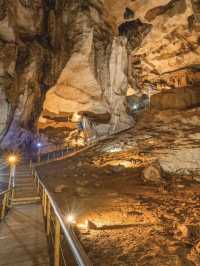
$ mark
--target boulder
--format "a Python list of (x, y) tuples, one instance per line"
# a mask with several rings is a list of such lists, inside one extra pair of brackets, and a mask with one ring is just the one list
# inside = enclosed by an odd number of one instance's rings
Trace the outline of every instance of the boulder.
[(178, 239), (187, 240), (194, 242), (195, 242), (199, 239), (200, 235), (200, 226), (197, 224), (178, 224), (176, 230), (176, 236)]
[(179, 148), (175, 150), (169, 149), (165, 149), (159, 154), (158, 159), (160, 164), (162, 168), (165, 172), (173, 173), (190, 175), (194, 172), (195, 176), (194, 174), (196, 181), (199, 181), (198, 175), (200, 174), (200, 160), (199, 162), (200, 155), (200, 151), (199, 147), (197, 147), (191, 148), (186, 146), (187, 142), (186, 145), (183, 140), (182, 142), (182, 146)]
[(57, 185), (54, 190), (55, 193), (59, 193), (63, 192), (64, 189), (68, 188), (68, 186), (63, 184), (59, 184), (61, 185)]
[(162, 180), (162, 173), (160, 165), (157, 163), (155, 164), (153, 164), (146, 167), (143, 171), (143, 177), (145, 182), (147, 182), (160, 183)]
[(92, 230), (96, 230), (97, 228), (96, 224), (95, 224), (89, 220), (87, 222), (87, 228)]

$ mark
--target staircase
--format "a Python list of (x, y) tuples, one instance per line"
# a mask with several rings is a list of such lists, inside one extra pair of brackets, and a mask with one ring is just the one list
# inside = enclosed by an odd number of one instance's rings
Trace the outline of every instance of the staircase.
[(19, 165), (17, 165), (16, 170), (16, 174), (14, 195), (13, 202), (11, 202), (15, 205), (18, 204), (22, 204), (33, 203), (38, 202), (40, 199), (37, 192), (36, 188), (36, 184), (34, 182), (34, 178), (33, 178), (31, 169), (29, 168), (29, 164), (27, 163), (22, 163)]

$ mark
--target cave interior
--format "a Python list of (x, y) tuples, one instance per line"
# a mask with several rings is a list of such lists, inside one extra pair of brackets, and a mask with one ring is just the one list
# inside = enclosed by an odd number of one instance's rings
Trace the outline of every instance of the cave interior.
[[(76, 232), (88, 255), (95, 265), (110, 266), (152, 266), (200, 266), (200, 260), (200, 75), (200, 0), (194, 0), (9, 0), (0, 0), (0, 157), (12, 152), (35, 162), (52, 156), (52, 162), (37, 167), (39, 172), (61, 209), (73, 212), (76, 218)], [(55, 162), (54, 154), (63, 155), (63, 159)], [(62, 152), (67, 149), (68, 154), (65, 158)], [(0, 177), (0, 189), (2, 182), (7, 183)]]

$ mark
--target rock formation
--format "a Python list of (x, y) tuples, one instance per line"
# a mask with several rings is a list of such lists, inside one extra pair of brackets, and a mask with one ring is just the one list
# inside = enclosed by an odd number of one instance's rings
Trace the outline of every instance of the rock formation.
[(93, 3), (89, 1), (66, 1), (66, 5), (63, 12), (64, 24), (67, 29), (66, 39), (72, 43), (68, 49), (69, 57), (53, 88), (51, 88), (47, 94), (44, 104), (44, 110), (40, 122), (48, 124), (48, 120), (71, 115), (75, 112), (89, 115), (95, 117), (94, 121), (98, 122), (100, 117), (110, 117), (105, 123), (96, 125), (97, 135), (108, 134), (125, 129), (131, 126), (133, 122), (126, 112), (126, 95), (128, 84), (128, 65), (126, 44), (126, 39), (122, 37), (115, 37), (112, 28), (105, 19), (104, 8), (100, 0)]
[(168, 90), (161, 93), (154, 94), (151, 98), (151, 106), (156, 109), (160, 110), (171, 109), (182, 110), (187, 109), (198, 106), (200, 105), (200, 92), (199, 87), (195, 87), (189, 88), (185, 87), (187, 88), (177, 88)]
[(0, 147), (23, 147), (32, 142), (38, 127), (38, 120), (41, 128), (58, 127), (68, 129), (74, 126), (66, 124), (76, 112), (89, 118), (95, 126), (96, 134), (101, 135), (111, 134), (127, 128), (134, 125), (133, 119), (127, 114), (127, 102), (126, 98), (128, 86), (138, 94), (153, 94), (168, 89), (175, 89), (195, 85), (199, 80), (199, 56), (200, 6), (199, 1), (189, 0), (164, 0), (140, 1), (123, 0), (119, 1), (109, 0), (63, 0), (59, 1), (53, 0), (0, 0), (0, 129)]
[[(40, 0), (28, 1), (21, 0), (13, 1), (1, 0), (0, 33), (1, 55), (1, 130), (0, 134), (1, 140), (1, 147), (15, 146), (22, 147), (32, 141), (32, 133), (36, 132), (37, 124), (40, 113), (44, 109), (40, 121), (47, 123), (48, 119), (53, 120), (65, 118), (75, 112), (90, 113), (98, 120), (98, 116), (105, 116), (107, 124), (97, 125), (97, 131), (103, 134), (112, 133), (130, 127), (133, 121), (126, 113), (126, 94), (128, 83), (127, 73), (128, 67), (126, 44), (125, 38), (114, 36), (112, 26), (107, 22), (102, 1), (44, 1)], [(43, 109), (43, 103), (47, 89), (48, 91)]]
[(15, 147), (22, 148), (31, 142), (32, 134), (35, 130), (38, 118), (41, 111), (43, 100), (47, 87), (46, 80), (50, 71), (45, 68), (45, 64), (49, 59), (49, 49), (44, 45), (45, 31), (44, 19), (46, 10), (44, 12), (42, 1), (8, 1), (2, 0), (0, 3), (1, 7), (0, 26), (0, 43), (1, 47), (0, 51), (1, 57), (0, 56), (1, 102), (0, 110), (1, 116), (1, 129), (0, 133), (1, 147)]
[[(148, 90), (149, 84), (153, 85), (154, 90), (160, 90), (161, 87), (165, 89), (170, 87), (165, 77), (170, 75), (170, 80), (178, 83), (178, 87), (184, 87), (194, 82), (194, 73), (199, 72), (199, 32), (200, 28), (199, 19), (199, 1), (187, 0), (155, 0), (142, 2), (138, 0), (132, 1), (128, 0), (118, 1), (107, 0), (106, 3), (109, 9), (112, 5), (112, 12), (116, 26), (121, 30), (122, 25), (126, 26), (126, 34), (128, 31), (128, 39), (132, 41), (131, 36), (134, 36), (135, 42), (133, 42), (132, 49), (130, 50), (129, 79), (133, 81), (132, 86), (135, 82), (135, 89), (143, 90), (144, 92)], [(127, 18), (124, 6), (130, 9), (134, 14), (134, 18)], [(134, 27), (134, 31), (130, 32), (131, 23), (136, 25), (136, 20), (138, 26)], [(133, 47), (136, 42), (141, 43), (139, 46)], [(182, 79), (184, 83), (181, 85)], [(178, 77), (180, 73), (180, 79)]]

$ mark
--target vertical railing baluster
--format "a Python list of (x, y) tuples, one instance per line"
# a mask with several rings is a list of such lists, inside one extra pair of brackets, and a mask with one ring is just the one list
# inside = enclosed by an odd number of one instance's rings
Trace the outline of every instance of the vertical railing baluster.
[(12, 205), (15, 193), (15, 188), (13, 187), (11, 191), (11, 200), (10, 198), (11, 205)]
[(54, 266), (60, 266), (60, 248), (61, 242), (60, 244), (61, 240), (61, 230), (59, 221), (57, 217), (55, 219), (55, 233), (54, 248)]
[(45, 194), (45, 190), (43, 186), (42, 188), (42, 202), (43, 214), (44, 212), (44, 208)]
[(37, 192), (39, 196), (40, 193), (40, 188), (39, 177), (37, 180), (38, 184), (37, 182)]
[(5, 216), (6, 207), (7, 201), (7, 197), (8, 193), (6, 193), (8, 192), (4, 193), (3, 197), (2, 208), (1, 214), (1, 218), (2, 220)]
[(45, 218), (47, 214), (47, 197), (45, 189), (44, 191), (44, 214)]
[(47, 222), (46, 226), (47, 236), (51, 235), (50, 234), (50, 229), (51, 223), (50, 225), (51, 221), (50, 220), (51, 216), (50, 218), (51, 214), (51, 207), (50, 202), (48, 199), (47, 208), (47, 221), (45, 222)]

